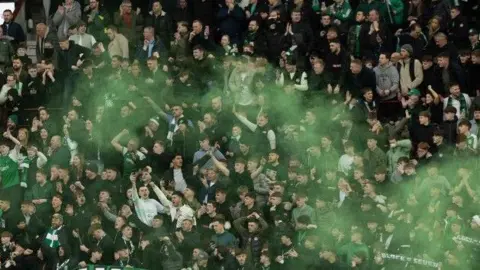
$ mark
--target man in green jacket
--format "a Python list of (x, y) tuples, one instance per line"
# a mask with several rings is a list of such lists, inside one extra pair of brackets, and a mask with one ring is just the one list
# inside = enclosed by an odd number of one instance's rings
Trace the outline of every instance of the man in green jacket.
[(367, 245), (362, 242), (363, 234), (359, 231), (354, 231), (351, 236), (351, 242), (346, 244), (339, 248), (338, 253), (341, 258), (344, 258), (344, 262), (349, 264), (351, 263), (353, 258), (357, 252), (361, 252), (367, 255), (365, 259), (368, 263), (369, 257), (369, 250), (367, 246)]
[(3, 135), (3, 137), (13, 142), (16, 146), (10, 151), (9, 141), (4, 141), (0, 142), (0, 174), (1, 178), (0, 183), (0, 198), (9, 198), (12, 208), (19, 208), (21, 200), (21, 194), (18, 159), (19, 161), (19, 151), (21, 147), (20, 143), (10, 132), (8, 129)]
[(346, 0), (334, 0), (335, 3), (331, 5), (328, 9), (328, 10), (325, 8), (321, 8), (323, 9), (322, 11), (326, 12), (336, 20), (339, 20), (341, 24), (342, 23), (347, 22), (350, 18), (352, 13), (352, 9), (348, 1)]

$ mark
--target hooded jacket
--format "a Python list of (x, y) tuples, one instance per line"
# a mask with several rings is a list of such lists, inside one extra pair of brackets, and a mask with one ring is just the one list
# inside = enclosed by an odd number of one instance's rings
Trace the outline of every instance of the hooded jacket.
[(374, 68), (376, 79), (376, 89), (377, 93), (380, 93), (380, 90), (389, 90), (390, 92), (388, 96), (381, 97), (381, 100), (389, 100), (397, 96), (399, 89), (399, 74), (396, 68), (390, 63), (385, 66), (378, 65), (378, 66)]

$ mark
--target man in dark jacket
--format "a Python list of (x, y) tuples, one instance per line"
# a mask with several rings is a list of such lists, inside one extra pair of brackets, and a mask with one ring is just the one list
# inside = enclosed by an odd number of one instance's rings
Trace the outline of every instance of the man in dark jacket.
[(144, 38), (143, 42), (139, 43), (136, 50), (136, 58), (144, 64), (150, 57), (154, 57), (158, 58), (166, 51), (164, 44), (161, 40), (158, 40), (155, 36), (154, 27), (148, 26), (144, 28), (143, 34)]
[(158, 0), (155, 0), (153, 3), (152, 9), (146, 19), (145, 25), (153, 27), (154, 29), (155, 36), (158, 36), (167, 49), (170, 49), (170, 42), (172, 39), (174, 30), (173, 25), (172, 19), (169, 14), (162, 10), (162, 6)]
[(5, 36), (9, 37), (9, 38), (14, 46), (17, 47), (20, 42), (24, 42), (26, 39), (26, 37), (22, 27), (17, 23), (13, 21), (13, 12), (8, 9), (3, 12), (4, 23), (2, 26), (3, 32)]
[(55, 58), (56, 62), (56, 67), (57, 73), (63, 82), (64, 89), (63, 90), (63, 105), (65, 109), (70, 105), (71, 97), (75, 89), (75, 85), (79, 72), (80, 67), (84, 59), (90, 55), (90, 50), (74, 43), (74, 41), (70, 41), (67, 39), (59, 40), (60, 50), (56, 52)]
[(249, 21), (248, 27), (248, 31), (246, 32), (244, 41), (243, 46), (249, 46), (253, 47), (253, 53), (259, 55), (264, 55), (266, 54), (268, 50), (267, 43), (265, 36), (259, 29), (260, 29), (259, 21), (258, 21), (254, 19)]
[(353, 98), (359, 98), (362, 94), (361, 90), (365, 88), (376, 89), (376, 80), (375, 73), (371, 70), (362, 66), (361, 60), (355, 59), (351, 61), (350, 67), (350, 71), (346, 75), (345, 80), (341, 85), (342, 91), (349, 91)]
[(99, 41), (104, 42), (108, 40), (105, 31), (106, 26), (110, 24), (110, 20), (111, 20), (110, 16), (104, 9), (100, 7), (100, 0), (92, 0), (89, 2), (89, 6), (86, 7), (84, 11), (84, 16), (83, 21), (87, 22), (87, 32), (93, 36)]
[(220, 35), (228, 35), (230, 38), (232, 44), (239, 44), (241, 35), (242, 27), (245, 21), (245, 15), (242, 9), (232, 0), (225, 0), (225, 7), (220, 8), (217, 15), (218, 27)]
[(468, 48), (468, 23), (466, 18), (460, 14), (460, 6), (450, 8), (450, 15), (451, 19), (448, 24), (448, 34), (449, 40), (455, 44), (459, 48)]

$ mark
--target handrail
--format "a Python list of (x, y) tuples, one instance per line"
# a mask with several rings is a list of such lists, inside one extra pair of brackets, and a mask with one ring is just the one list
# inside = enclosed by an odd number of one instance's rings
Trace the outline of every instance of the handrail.
[(18, 14), (22, 8), (22, 7), (25, 3), (25, 0), (18, 0), (16, 1), (15, 2), (15, 10), (13, 12), (13, 20), (15, 20)]

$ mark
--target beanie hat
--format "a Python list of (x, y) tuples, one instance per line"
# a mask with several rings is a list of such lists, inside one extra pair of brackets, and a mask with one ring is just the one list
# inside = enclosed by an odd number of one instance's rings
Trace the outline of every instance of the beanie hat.
[(98, 167), (96, 163), (89, 163), (88, 165), (87, 163), (86, 170), (87, 170), (92, 172), (98, 174)]
[(408, 52), (409, 56), (412, 56), (413, 54), (413, 48), (410, 44), (406, 44), (402, 46), (401, 49), (402, 50), (404, 50)]
[(18, 116), (16, 115), (11, 115), (7, 118), (10, 119), (16, 126), (18, 123)]

